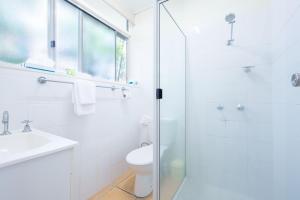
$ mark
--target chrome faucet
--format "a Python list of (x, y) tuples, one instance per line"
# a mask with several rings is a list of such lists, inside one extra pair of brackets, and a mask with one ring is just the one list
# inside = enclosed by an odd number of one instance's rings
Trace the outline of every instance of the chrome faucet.
[(4, 130), (0, 135), (9, 135), (11, 134), (8, 129), (9, 129), (9, 113), (8, 111), (4, 111), (3, 113), (3, 117), (2, 122), (4, 126)]
[(22, 132), (24, 133), (28, 133), (33, 131), (32, 130), (30, 126), (30, 123), (33, 122), (29, 120), (25, 120), (21, 123), (25, 124), (24, 128)]

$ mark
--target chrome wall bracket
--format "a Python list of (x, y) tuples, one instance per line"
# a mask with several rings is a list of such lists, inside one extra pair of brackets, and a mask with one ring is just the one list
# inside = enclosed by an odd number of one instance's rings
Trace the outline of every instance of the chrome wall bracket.
[(243, 66), (242, 69), (243, 69), (245, 73), (249, 73), (256, 67), (254, 66)]

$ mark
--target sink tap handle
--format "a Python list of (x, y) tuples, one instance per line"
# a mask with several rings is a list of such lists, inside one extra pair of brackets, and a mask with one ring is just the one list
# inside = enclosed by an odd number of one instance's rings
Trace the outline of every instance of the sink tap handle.
[(31, 132), (32, 132), (32, 130), (30, 126), (30, 123), (34, 122), (29, 120), (25, 120), (21, 122), (26, 125), (24, 127), (24, 128), (22, 132), (26, 133)]
[(22, 121), (23, 124), (29, 124), (33, 122), (34, 121), (27, 120)]

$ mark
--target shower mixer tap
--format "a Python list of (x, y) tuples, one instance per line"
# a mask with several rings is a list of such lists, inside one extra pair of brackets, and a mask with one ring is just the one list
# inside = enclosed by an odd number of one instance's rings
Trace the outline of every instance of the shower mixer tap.
[(245, 106), (244, 106), (240, 104), (237, 105), (237, 110), (242, 111), (245, 109)]
[(254, 67), (255, 69), (255, 66), (246, 66), (242, 67), (245, 73), (250, 73), (251, 72)]
[(292, 75), (291, 80), (293, 86), (295, 87), (299, 87), (300, 85), (300, 73), (296, 73)]

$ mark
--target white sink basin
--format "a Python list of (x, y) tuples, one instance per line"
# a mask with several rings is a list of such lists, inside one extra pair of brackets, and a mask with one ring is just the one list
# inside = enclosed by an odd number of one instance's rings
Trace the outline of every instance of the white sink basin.
[(38, 148), (47, 144), (51, 141), (45, 137), (39, 135), (33, 134), (23, 134), (17, 133), (19, 134), (15, 134), (7, 136), (3, 136), (0, 140), (0, 158), (1, 156), (1, 155), (9, 153), (9, 154), (25, 152), (33, 149)]
[(0, 136), (0, 168), (39, 157), (47, 155), (70, 148), (74, 147), (77, 143), (77, 142), (60, 137), (47, 133), (38, 130), (34, 130), (29, 133), (24, 133), (20, 131), (12, 131), (11, 135), (4, 136)]

